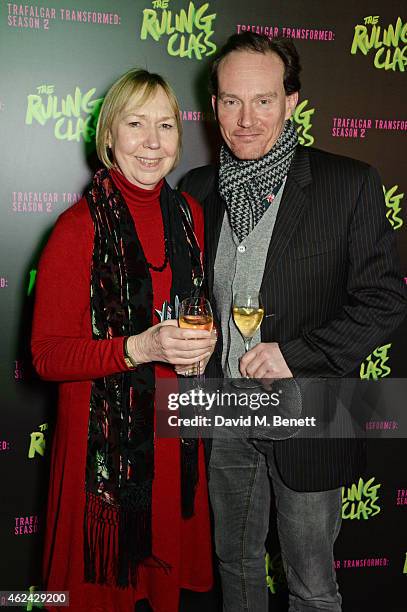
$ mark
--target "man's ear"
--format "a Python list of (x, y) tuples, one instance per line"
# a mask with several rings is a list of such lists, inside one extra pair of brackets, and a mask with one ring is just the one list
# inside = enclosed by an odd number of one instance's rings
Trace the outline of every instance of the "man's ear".
[(298, 102), (298, 91), (293, 93), (286, 96), (286, 114), (285, 118), (286, 120), (290, 118), (294, 112), (296, 106)]
[(212, 95), (211, 98), (211, 100), (213, 111), (216, 119), (217, 115), (217, 97), (216, 95)]

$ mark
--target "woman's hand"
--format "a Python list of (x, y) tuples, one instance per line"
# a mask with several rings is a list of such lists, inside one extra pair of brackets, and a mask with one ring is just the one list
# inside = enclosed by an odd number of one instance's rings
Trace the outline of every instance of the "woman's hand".
[[(212, 349), (210, 354), (206, 357), (200, 361), (199, 370), (201, 374), (205, 372), (206, 367), (211, 357), (215, 347), (217, 339), (217, 332), (214, 327), (211, 332), (211, 336), (215, 341)], [(196, 369), (189, 366), (181, 365), (176, 365), (175, 370), (178, 375), (187, 376), (193, 375), (196, 373)]]
[(132, 360), (136, 363), (147, 363), (155, 361), (159, 361), (188, 368), (200, 361), (208, 361), (214, 349), (216, 342), (216, 336), (207, 330), (198, 330), (178, 327), (177, 320), (168, 320), (153, 326), (140, 334), (129, 337), (127, 344), (127, 350)]

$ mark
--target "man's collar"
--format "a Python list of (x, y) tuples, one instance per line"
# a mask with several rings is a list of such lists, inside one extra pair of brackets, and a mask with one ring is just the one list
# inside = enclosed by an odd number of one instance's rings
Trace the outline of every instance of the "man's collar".
[(300, 187), (304, 187), (312, 182), (312, 175), (310, 163), (310, 158), (308, 148), (298, 144), (296, 150), (288, 175), (288, 179), (294, 179)]

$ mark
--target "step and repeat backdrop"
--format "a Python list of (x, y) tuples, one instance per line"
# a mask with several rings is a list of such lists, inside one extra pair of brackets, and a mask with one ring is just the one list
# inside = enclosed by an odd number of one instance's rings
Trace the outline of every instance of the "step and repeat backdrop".
[[(46, 0), (21, 3), (2, 0), (0, 18), (0, 124), (1, 128), (0, 243), (1, 381), (0, 454), (2, 501), (0, 508), (0, 590), (41, 589), (41, 543), (44, 535), (49, 458), (56, 407), (56, 389), (36, 378), (30, 363), (29, 340), (38, 258), (57, 217), (80, 198), (98, 164), (94, 149), (95, 126), (103, 96), (114, 80), (134, 66), (161, 73), (171, 82), (179, 98), (184, 128), (183, 160), (169, 178), (174, 185), (188, 169), (216, 160), (218, 136), (210, 105), (207, 80), (208, 62), (231, 33), (249, 31), (294, 39), (301, 56), (303, 68), (301, 97), (293, 119), (302, 144), (361, 159), (377, 167), (382, 178), (387, 218), (397, 236), (403, 273), (407, 277), (406, 207), (407, 174), (405, 165), (406, 131), (407, 16), (403, 0), (344, 0), (338, 3), (315, 0), (210, 0)], [(343, 491), (343, 528), (336, 547), (335, 561), (346, 612), (386, 608), (394, 612), (404, 610), (407, 591), (407, 506), (406, 443), (400, 438), (375, 440), (370, 443), (368, 473)], [(407, 326), (403, 326), (360, 364), (360, 378), (405, 377)], [(272, 534), (267, 563), (267, 579), (275, 610), (285, 610), (285, 584), (277, 542)], [(385, 419), (366, 422), (366, 430), (397, 431), (397, 421)]]

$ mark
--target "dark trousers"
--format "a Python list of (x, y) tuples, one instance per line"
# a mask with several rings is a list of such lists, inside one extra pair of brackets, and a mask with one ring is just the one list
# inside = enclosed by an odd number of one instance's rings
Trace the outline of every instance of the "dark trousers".
[(242, 438), (214, 439), (209, 466), (209, 489), (215, 524), (215, 543), (223, 592), (224, 612), (266, 612), (268, 608), (268, 595), (265, 570), (265, 542), (268, 532), (270, 508), (270, 485), (273, 485), (277, 514), (277, 525), (283, 562), (289, 589), (290, 612), (308, 612), (312, 610), (341, 611), (341, 600), (335, 575), (333, 553), (333, 546), (340, 529), (341, 519), (341, 489), (319, 492), (299, 492), (289, 489), (281, 479), (273, 458), (272, 443), (249, 440)]

